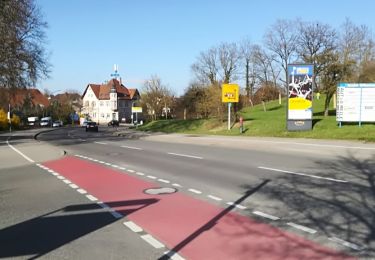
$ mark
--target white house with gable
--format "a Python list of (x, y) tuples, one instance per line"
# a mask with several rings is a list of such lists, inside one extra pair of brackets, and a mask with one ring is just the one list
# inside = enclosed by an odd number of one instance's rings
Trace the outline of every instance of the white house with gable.
[(111, 79), (108, 83), (100, 84), (88, 84), (82, 96), (83, 104), (81, 112), (92, 120), (100, 124), (106, 124), (113, 119), (122, 122), (130, 122), (132, 115), (132, 106), (136, 106), (139, 105), (140, 95), (137, 89), (127, 89), (122, 83), (116, 79)]

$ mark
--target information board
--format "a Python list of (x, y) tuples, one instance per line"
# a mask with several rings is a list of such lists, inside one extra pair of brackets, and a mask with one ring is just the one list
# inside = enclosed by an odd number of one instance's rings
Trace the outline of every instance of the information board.
[(337, 88), (337, 96), (336, 117), (336, 121), (341, 122), (375, 122), (375, 83), (340, 83)]

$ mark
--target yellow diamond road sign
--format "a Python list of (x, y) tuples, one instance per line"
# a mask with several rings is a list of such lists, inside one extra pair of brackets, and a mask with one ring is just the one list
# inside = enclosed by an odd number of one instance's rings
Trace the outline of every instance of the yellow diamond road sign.
[(235, 102), (239, 102), (239, 88), (238, 84), (223, 84), (222, 87), (222, 102), (227, 103)]

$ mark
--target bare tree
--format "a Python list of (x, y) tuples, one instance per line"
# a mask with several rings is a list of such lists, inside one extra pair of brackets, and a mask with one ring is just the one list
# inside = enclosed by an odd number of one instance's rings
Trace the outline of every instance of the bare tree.
[(235, 80), (238, 72), (238, 69), (240, 61), (240, 53), (236, 43), (223, 43), (219, 45), (218, 50), (219, 57), (221, 68), (220, 66), (220, 71), (222, 75), (222, 79), (223, 83), (229, 83), (233, 80)]
[(315, 76), (313, 78), (314, 85), (319, 89), (316, 79), (325, 68), (331, 61), (330, 57), (334, 52), (337, 48), (337, 32), (330, 25), (317, 22), (299, 22), (300, 25), (298, 29), (298, 41), (297, 50), (303, 62), (310, 63), (314, 65)]
[(213, 47), (208, 50), (204, 52), (201, 52), (196, 61), (191, 67), (196, 77), (200, 83), (208, 85), (219, 86), (219, 82), (228, 83), (236, 78), (240, 61), (240, 53), (236, 43), (222, 43), (217, 47)]
[(155, 120), (163, 115), (163, 114), (167, 116), (168, 110), (173, 104), (174, 96), (171, 90), (166, 86), (162, 84), (161, 79), (157, 75), (153, 75), (150, 79), (145, 81), (142, 91), (142, 102), (144, 106), (147, 110), (149, 115), (151, 115), (152, 119)]
[(254, 88), (256, 80), (255, 66), (254, 59), (254, 46), (250, 41), (249, 39), (246, 39), (241, 42), (240, 49), (240, 51), (241, 57), (245, 67), (245, 84), (246, 96), (247, 98), (250, 102), (254, 92)]
[(211, 47), (208, 51), (202, 52), (200, 54), (197, 59), (197, 60), (191, 67), (198, 80), (199, 81), (203, 83), (208, 83), (212, 85), (216, 85), (218, 81), (219, 60), (218, 59), (218, 51), (216, 47)]
[(276, 55), (275, 61), (281, 66), (284, 72), (284, 76), (285, 88), (287, 88), (286, 80), (288, 72), (287, 71), (287, 66), (292, 60), (296, 58), (297, 40), (297, 34), (295, 28), (295, 22), (288, 20), (277, 20), (269, 29), (264, 36), (265, 45), (270, 51)]
[(356, 25), (347, 18), (341, 27), (339, 42), (340, 58), (343, 63), (354, 63), (355, 67), (352, 69), (356, 72), (352, 74), (355, 78), (351, 79), (347, 77), (344, 79), (347, 81), (358, 81), (361, 74), (363, 74), (362, 71), (366, 66), (368, 69), (368, 64), (375, 59), (375, 47), (374, 40), (368, 27), (364, 25), (360, 26)]
[(34, 86), (38, 79), (48, 77), (50, 65), (48, 63), (44, 47), (45, 39), (45, 31), (47, 24), (43, 20), (40, 10), (33, 0), (3, 1), (0, 1), (0, 86), (9, 88), (14, 87), (21, 87)]

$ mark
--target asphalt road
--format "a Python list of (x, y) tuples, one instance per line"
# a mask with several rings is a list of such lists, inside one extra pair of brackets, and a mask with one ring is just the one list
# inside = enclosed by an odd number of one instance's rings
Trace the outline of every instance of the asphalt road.
[[(45, 162), (62, 156), (52, 155), (52, 149), (95, 163), (101, 162), (105, 166), (110, 167), (114, 165), (136, 174), (139, 179), (153, 182), (161, 187), (173, 187), (183, 194), (223, 208), (228, 208), (238, 214), (279, 228), (326, 246), (361, 258), (375, 257), (375, 211), (375, 167), (374, 163), (375, 145), (350, 142), (342, 142), (284, 139), (217, 137), (186, 135), (145, 134), (121, 129), (101, 127), (98, 133), (88, 133), (80, 128), (63, 128), (38, 135), (39, 144), (51, 150), (45, 154), (32, 152), (35, 146), (14, 137), (10, 141), (22, 152), (37, 162)], [(155, 259), (159, 251), (135, 243), (138, 247), (133, 247), (134, 259)], [(60, 244), (38, 252), (56, 252), (55, 248), (68, 252), (76, 252), (63, 240)], [(65, 208), (80, 202), (56, 196), (51, 202), (55, 200), (65, 202), (56, 210), (58, 215)], [(37, 171), (33, 165), (21, 166), (16, 163), (10, 167), (12, 171), (25, 173), (26, 169), (16, 167), (31, 167)], [(68, 241), (81, 241), (82, 234), (68, 234)], [(9, 216), (9, 221), (19, 223), (11, 217), (23, 213), (22, 206)], [(139, 237), (129, 235), (126, 240), (131, 246)], [(91, 228), (97, 233), (107, 232), (99, 225)], [(116, 222), (108, 223), (104, 220), (103, 226), (122, 225)], [(0, 191), (9, 185), (0, 185)], [(120, 255), (124, 251), (112, 250)], [(243, 196), (253, 190), (251, 196)], [(0, 178), (5, 178), (6, 174), (0, 174)], [(4, 183), (13, 182), (6, 178)], [(239, 204), (232, 204), (242, 198)], [(87, 244), (98, 242), (89, 240)], [(37, 189), (43, 192), (43, 186)], [(104, 251), (104, 255), (111, 255)], [(6, 145), (5, 140), (2, 149)]]

